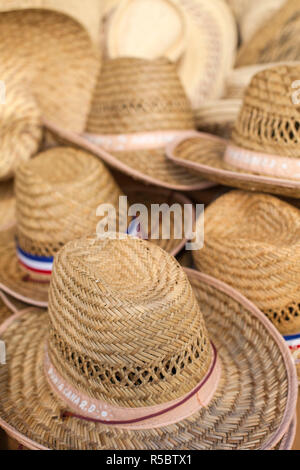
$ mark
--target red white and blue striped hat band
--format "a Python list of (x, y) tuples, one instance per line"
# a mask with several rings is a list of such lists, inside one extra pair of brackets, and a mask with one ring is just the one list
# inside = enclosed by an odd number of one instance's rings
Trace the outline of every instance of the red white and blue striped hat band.
[(53, 257), (44, 257), (33, 255), (28, 253), (23, 250), (17, 245), (17, 253), (18, 259), (21, 265), (28, 270), (34, 273), (44, 275), (51, 275), (53, 266)]

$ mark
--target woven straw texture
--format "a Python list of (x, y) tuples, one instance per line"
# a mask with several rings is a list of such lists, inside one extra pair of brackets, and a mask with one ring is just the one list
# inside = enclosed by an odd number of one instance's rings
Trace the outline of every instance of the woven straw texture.
[(293, 61), (300, 59), (300, 53), (298, 45), (298, 40), (300, 28), (299, 5), (298, 0), (288, 0), (266, 23), (262, 25), (260, 29), (255, 33), (253, 37), (241, 47), (237, 57), (236, 66), (274, 62), (289, 60)]
[[(17, 210), (17, 237), (20, 248), (33, 255), (47, 257), (52, 256), (68, 241), (86, 234), (95, 232), (100, 219), (96, 214), (96, 209), (100, 204), (105, 203), (117, 206), (119, 197), (122, 193), (115, 181), (101, 161), (83, 151), (64, 147), (57, 147), (40, 154), (34, 159), (20, 167), (16, 176), (15, 186)], [(0, 253), (0, 284), (3, 289), (23, 301), (28, 301), (40, 306), (47, 305), (48, 289), (48, 283), (37, 283), (28, 278), (28, 272), (25, 273), (18, 261), (16, 254), (14, 235), (1, 234), (6, 237), (6, 241), (1, 244)], [(40, 280), (40, 276), (32, 274), (33, 279)]]
[[(92, 134), (121, 134), (141, 132), (177, 130), (181, 131), (193, 129), (195, 125), (193, 114), (176, 72), (175, 65), (170, 63), (167, 59), (160, 59), (153, 61), (129, 58), (123, 58), (105, 61), (95, 90), (92, 107), (88, 120), (86, 132)], [(108, 164), (126, 173), (149, 183), (177, 190), (201, 189), (210, 185), (198, 177), (168, 161), (163, 148), (148, 150), (113, 152), (113, 155), (103, 151), (95, 145), (88, 144), (87, 140), (63, 131), (51, 123), (47, 123), (49, 128), (64, 141), (69, 141), (85, 148), (99, 156)]]
[(93, 102), (87, 125), (87, 132), (93, 134), (117, 134), (164, 130), (184, 130), (193, 129), (194, 125), (193, 115), (177, 75), (175, 66), (165, 59), (160, 59), (152, 61), (130, 58), (122, 58), (105, 61), (94, 94)]
[(300, 252), (299, 236), (300, 230), (300, 214), (299, 210), (284, 202), (272, 196), (238, 191), (233, 191), (221, 197), (207, 208), (205, 215), (206, 228), (204, 249), (193, 253), (194, 262), (199, 270), (216, 277), (229, 284), (241, 292), (258, 306), (284, 335), (300, 332), (300, 309), (298, 292), (299, 288), (300, 272), (299, 264)]
[[(289, 398), (291, 391), (288, 386), (286, 365), (280, 348), (281, 342), (275, 331), (270, 332), (269, 323), (264, 324), (261, 319), (248, 310), (243, 301), (236, 299), (200, 275), (193, 272), (189, 274), (197, 300), (201, 306), (210, 337), (214, 341), (222, 361), (222, 377), (217, 391), (210, 405), (191, 417), (178, 423), (157, 429), (133, 431), (118, 429), (73, 418), (62, 421), (60, 416), (65, 407), (51, 391), (45, 378), (41, 372), (43, 368), (44, 344), (49, 332), (48, 316), (32, 310), (15, 320), (0, 337), (7, 342), (8, 365), (0, 368), (0, 384), (1, 388), (0, 407), (1, 424), (15, 436), (19, 432), (17, 439), (25, 444), (24, 437), (31, 439), (26, 445), (34, 448), (41, 446), (57, 449), (227, 449), (257, 449), (276, 445), (288, 428), (281, 427), (286, 407), (290, 408), (287, 426), (292, 418), (296, 402), (296, 383), (293, 388), (294, 399)], [(93, 318), (99, 318), (103, 308), (97, 313), (90, 304), (87, 315), (83, 313), (80, 317), (81, 328), (74, 335), (84, 332), (85, 342), (88, 334), (104, 336), (103, 328), (97, 330), (88, 326)], [(109, 343), (97, 342), (97, 347), (105, 348), (109, 344), (118, 348), (120, 343), (114, 341), (115, 332), (124, 334), (130, 341), (128, 346), (132, 344), (133, 331), (131, 338), (128, 327), (114, 328), (114, 336), (110, 325)], [(72, 331), (75, 317), (69, 304), (63, 315), (68, 313)], [(63, 324), (63, 319), (54, 311), (50, 316), (57, 326)], [(70, 375), (71, 365), (65, 360), (64, 375)], [(126, 349), (116, 358), (117, 362), (123, 361)], [(179, 338), (192, 332), (180, 329)], [(102, 277), (103, 294), (108, 289)], [(140, 303), (139, 293), (134, 292), (135, 299)], [(127, 387), (122, 394), (122, 398), (129, 393)], [(130, 318), (134, 325), (136, 318), (135, 314)], [(167, 351), (173, 348), (167, 340)], [(175, 277), (181, 276), (177, 267)], [(150, 329), (147, 319), (145, 331)], [(72, 347), (80, 347), (79, 340)], [(167, 329), (169, 336), (174, 327)], [(161, 338), (160, 334), (153, 344)], [(141, 340), (137, 346), (141, 349)], [(286, 361), (290, 360), (287, 353)], [(65, 334), (65, 327), (61, 334)], [(119, 316), (116, 321), (120, 323)]]
[(103, 8), (102, 3), (97, 0), (88, 0), (88, 9), (82, 0), (8, 0), (0, 0), (0, 12), (19, 10), (37, 9), (44, 10), (51, 10), (63, 14), (72, 18), (83, 26), (97, 45), (99, 41), (99, 24)]
[(7, 179), (14, 175), (16, 170), (20, 164), (27, 160), (37, 152), (42, 136), (42, 131), (40, 117), (40, 112), (34, 98), (33, 98), (29, 89), (27, 80), (22, 69), (17, 69), (15, 65), (15, 59), (11, 58), (5, 63), (0, 63), (0, 78), (5, 84), (4, 104), (0, 102), (0, 180)]
[(229, 5), (233, 12), (238, 22), (242, 17), (245, 12), (253, 2), (253, 0), (226, 0), (227, 4)]
[(64, 15), (54, 12), (33, 10), (0, 13), (0, 51), (2, 67), (6, 62), (11, 63), (12, 54), (15, 62), (14, 68), (18, 71), (21, 63), (32, 92), (44, 117), (51, 119), (68, 129), (78, 132), (83, 131), (90, 105), (90, 101), (100, 63), (98, 55), (86, 31), (76, 22)]
[[(249, 150), (295, 158), (300, 157), (299, 148), (300, 131), (298, 106), (293, 103), (293, 94), (296, 90), (290, 86), (299, 77), (300, 66), (281, 65), (277, 67), (261, 71), (255, 75), (246, 91), (243, 104), (232, 133), (232, 142), (236, 145)], [(184, 140), (173, 149), (166, 153), (171, 161), (197, 171), (201, 176), (218, 183), (236, 187), (243, 189), (261, 191), (298, 198), (300, 197), (300, 185), (298, 181), (291, 179), (265, 176), (236, 168), (224, 162), (223, 158), (227, 141), (217, 140), (209, 134), (198, 135), (194, 137)]]
[(13, 185), (12, 180), (7, 182), (1, 182), (0, 185), (0, 231), (5, 230), (13, 226), (15, 222), (15, 201)]
[(226, 83), (226, 87), (225, 98), (239, 99), (237, 98), (243, 99), (245, 90), (249, 86), (251, 79), (259, 72), (271, 68), (277, 67), (281, 65), (285, 65), (290, 66), (299, 65), (299, 61), (285, 61), (281, 62), (277, 62), (264, 64), (258, 64), (239, 67), (235, 68), (228, 76)]
[(242, 99), (223, 99), (204, 103), (204, 105), (198, 108), (195, 112), (196, 128), (202, 131), (210, 133), (226, 138), (230, 138), (236, 120), (239, 114), (242, 104)]

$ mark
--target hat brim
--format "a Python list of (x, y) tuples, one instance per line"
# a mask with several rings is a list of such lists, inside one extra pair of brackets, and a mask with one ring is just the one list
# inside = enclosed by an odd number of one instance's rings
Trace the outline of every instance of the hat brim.
[[(257, 191), (270, 193), (287, 196), (295, 198), (300, 198), (300, 181), (266, 176), (233, 168), (226, 164), (223, 159), (227, 141), (212, 135), (199, 132), (195, 132), (193, 136), (175, 141), (168, 145), (166, 152), (167, 158), (173, 163), (186, 168), (197, 173), (202, 177), (217, 183), (250, 191)], [(184, 150), (179, 148), (184, 142)]]
[(210, 404), (192, 416), (177, 423), (156, 429), (127, 430), (73, 418), (62, 419), (61, 414), (67, 408), (53, 393), (43, 373), (44, 345), (48, 335), (49, 325), (47, 311), (41, 312), (31, 308), (18, 314), (7, 320), (0, 330), (0, 338), (6, 343), (7, 365), (0, 367), (0, 424), (9, 435), (30, 449), (116, 449), (120, 450), (143, 449), (189, 449), (274, 449), (289, 431), (295, 413), (298, 390), (296, 372), (289, 352), (282, 338), (274, 327), (256, 307), (239, 293), (216, 279), (192, 270), (186, 270), (202, 310), (210, 337), (217, 349), (222, 366), (222, 374), (218, 388)]
[(83, 149), (98, 157), (109, 166), (145, 183), (179, 191), (188, 191), (206, 189), (215, 185), (210, 181), (206, 181), (188, 170), (181, 168), (169, 161), (166, 157), (164, 148), (152, 150), (121, 152), (110, 153), (102, 148), (92, 143), (80, 135), (62, 128), (45, 119), (43, 119), (44, 125), (48, 131), (50, 131), (61, 144), (70, 144)]
[[(16, 253), (14, 229), (9, 231), (0, 233), (1, 246), (0, 249), (0, 288), (6, 293), (19, 301), (18, 310), (20, 310), (20, 302), (44, 308), (48, 306), (48, 295), (49, 283), (45, 282), (41, 283), (28, 279), (24, 274), (24, 270), (21, 269)], [(192, 205), (192, 202), (184, 195), (173, 191), (160, 188), (146, 188), (136, 183), (133, 188), (128, 188), (124, 187), (124, 192), (128, 195), (128, 204), (144, 203), (149, 210), (152, 204), (161, 204), (166, 203), (170, 206), (177, 203), (183, 207), (185, 204)], [(170, 217), (170, 239), (166, 239), (161, 236), (157, 239), (149, 240), (152, 243), (154, 243), (175, 257), (184, 247), (188, 240), (184, 235), (179, 239), (175, 238), (176, 231), (176, 225), (181, 222), (175, 217)], [(195, 222), (195, 212), (193, 208), (193, 222)], [(182, 224), (180, 228), (184, 228), (184, 219), (182, 219)]]

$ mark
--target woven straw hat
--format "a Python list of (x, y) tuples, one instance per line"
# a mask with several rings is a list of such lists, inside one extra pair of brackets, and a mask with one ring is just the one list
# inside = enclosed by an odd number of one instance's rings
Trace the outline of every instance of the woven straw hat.
[(298, 296), (300, 277), (299, 261), (300, 255), (299, 233), (300, 229), (300, 210), (270, 195), (259, 194), (237, 191), (233, 191), (220, 197), (205, 212), (205, 244), (204, 249), (193, 252), (194, 263), (200, 271), (216, 277), (237, 289), (254, 303), (271, 321), (285, 337), (292, 350), (297, 367), (300, 374), (300, 306)]
[(67, 131), (48, 121), (45, 123), (48, 129), (63, 140), (81, 147), (98, 156), (109, 165), (135, 178), (151, 184), (162, 186), (170, 189), (181, 190), (203, 189), (211, 185), (188, 171), (170, 163), (165, 156), (165, 145), (179, 135), (188, 135), (194, 128), (194, 118), (176, 71), (175, 66), (166, 59), (160, 59), (153, 61), (130, 58), (122, 58), (105, 61), (95, 92), (85, 134), (79, 135)]
[(240, 21), (245, 11), (247, 11), (247, 10), (253, 1), (254, 0), (226, 0), (227, 3), (233, 12), (235, 17), (238, 22)]
[[(249, 41), (244, 43), (240, 49), (237, 57), (236, 66), (240, 67), (246, 65), (274, 62), (290, 60), (291, 61), (300, 60), (300, 54), (298, 44), (299, 33), (300, 29), (299, 8), (299, 4), (298, 0), (287, 0), (282, 6), (267, 22), (262, 25), (254, 35), (250, 37)], [(262, 4), (266, 2), (259, 2)]]
[[(223, 0), (212, 0), (208, 2), (204, 0), (122, 0), (111, 16), (108, 27), (107, 44), (107, 55), (112, 58), (125, 57), (132, 57), (144, 59), (156, 59), (164, 56), (173, 61), (177, 61), (177, 70), (193, 108), (197, 108), (205, 99), (216, 99), (222, 95), (225, 77), (231, 69), (234, 63), (237, 39), (236, 27), (232, 13)], [(155, 23), (155, 34), (151, 33)]]
[[(17, 221), (16, 231), (0, 232), (1, 241), (0, 246), (0, 287), (6, 292), (25, 302), (40, 306), (47, 306), (49, 279), (54, 254), (68, 241), (87, 233), (95, 233), (97, 225), (100, 219), (96, 215), (96, 210), (100, 203), (116, 204), (121, 191), (108, 171), (100, 161), (92, 156), (82, 151), (70, 148), (61, 148), (57, 147), (40, 154), (34, 159), (20, 167), (17, 171), (15, 185)], [(16, 246), (15, 237), (17, 237), (17, 251)]]
[(0, 184), (0, 232), (8, 229), (12, 227), (15, 223), (15, 200), (13, 186), (12, 181), (2, 182)]
[(292, 85), (300, 75), (300, 65), (295, 66), (281, 66), (265, 70), (255, 75), (246, 91), (242, 108), (233, 131), (231, 141), (219, 139), (209, 134), (195, 134), (189, 138), (179, 140), (171, 144), (166, 152), (171, 161), (198, 172), (202, 176), (213, 181), (223, 184), (249, 190), (256, 190), (300, 198), (300, 155), (299, 150), (300, 128), (299, 107), (293, 103), (294, 93), (298, 93)]
[(37, 152), (42, 136), (42, 127), (39, 108), (28, 87), (27, 81), (22, 70), (16, 68), (14, 57), (11, 57), (6, 64), (0, 63), (0, 79), (3, 84), (3, 97), (0, 90), (0, 181), (11, 177), (22, 162), (26, 161)]
[(10, 435), (29, 448), (74, 449), (267, 449), (276, 446), (288, 430), (294, 415), (297, 396), (297, 379), (291, 356), (281, 336), (261, 312), (237, 292), (217, 280), (193, 271), (184, 272), (176, 260), (159, 247), (141, 240), (129, 238), (120, 240), (86, 238), (70, 242), (62, 248), (55, 259), (50, 291), (49, 312), (42, 314), (33, 308), (7, 322), (1, 327), (0, 338), (6, 343), (7, 365), (0, 368), (0, 424)]
[[(31, 91), (41, 111), (44, 116), (73, 131), (80, 132), (84, 130), (92, 93), (95, 83), (100, 63), (99, 51), (93, 41), (99, 41), (100, 13), (100, 2), (96, 0), (90, 0), (88, 10), (81, 0), (27, 0), (1, 0), (0, 5), (0, 46), (1, 68), (6, 67), (7, 63), (11, 64), (13, 58), (13, 71), (22, 67)], [(90, 33), (87, 31), (88, 23)]]

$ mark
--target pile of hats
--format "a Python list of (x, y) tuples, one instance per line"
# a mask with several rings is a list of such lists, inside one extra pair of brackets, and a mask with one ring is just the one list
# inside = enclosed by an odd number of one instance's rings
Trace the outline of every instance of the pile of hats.
[[(296, 427), (295, 413), (300, 375), (300, 267), (300, 112), (300, 50), (298, 43), (300, 0), (270, 0), (263, 2), (244, 0), (111, 0), (0, 0), (0, 427), (5, 431), (4, 446), (11, 449), (100, 450), (211, 450), (215, 449), (284, 450), (292, 448)], [(135, 214), (121, 212), (120, 200), (124, 198), (137, 209), (162, 205), (181, 208), (180, 220), (176, 211), (170, 216), (170, 238), (163, 237), (163, 219), (159, 219), (155, 238), (151, 219), (145, 233)], [(203, 248), (184, 252), (188, 234), (176, 235), (188, 206), (194, 229), (203, 224), (203, 214), (196, 220), (195, 201), (206, 204)], [(107, 222), (102, 209), (110, 207), (116, 214), (113, 232), (99, 236), (98, 228)]]

